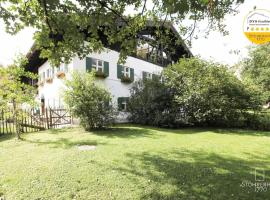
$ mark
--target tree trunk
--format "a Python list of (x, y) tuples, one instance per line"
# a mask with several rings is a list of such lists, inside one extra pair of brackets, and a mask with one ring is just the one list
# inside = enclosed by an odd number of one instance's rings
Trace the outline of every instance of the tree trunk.
[(20, 135), (21, 133), (20, 123), (18, 119), (18, 113), (17, 106), (15, 100), (13, 100), (13, 117), (16, 129), (16, 135), (17, 139), (21, 139)]

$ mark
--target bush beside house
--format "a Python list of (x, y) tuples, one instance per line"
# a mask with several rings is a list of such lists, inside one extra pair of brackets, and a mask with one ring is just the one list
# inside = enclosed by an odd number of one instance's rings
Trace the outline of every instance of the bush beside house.
[(87, 130), (100, 128), (104, 128), (109, 126), (114, 122), (115, 116), (113, 109), (111, 105), (111, 98), (110, 93), (100, 86), (95, 83), (95, 76), (94, 72), (90, 73), (82, 73), (84, 74), (74, 73), (71, 79), (66, 81), (66, 88), (64, 92), (64, 100), (67, 105), (71, 110), (75, 117), (78, 117), (82, 126)]
[(130, 120), (135, 123), (145, 124), (168, 127), (191, 126), (210, 126), (233, 127), (248, 127), (255, 128), (266, 127), (263, 125), (258, 125), (264, 121), (259, 119), (260, 122), (252, 125), (249, 120), (253, 120), (257, 122), (259, 118), (255, 113), (259, 112), (263, 101), (261, 92), (253, 85), (246, 85), (229, 72), (226, 67), (215, 63), (209, 62), (196, 58), (190, 58), (186, 59), (182, 59), (176, 64), (171, 66), (164, 70), (162, 83), (159, 79), (146, 80), (136, 84), (132, 89), (131, 97), (129, 101), (128, 110), (130, 113)]

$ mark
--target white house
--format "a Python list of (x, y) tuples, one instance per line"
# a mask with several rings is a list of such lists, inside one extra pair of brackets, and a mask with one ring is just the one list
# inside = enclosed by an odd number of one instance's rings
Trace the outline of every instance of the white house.
[(126, 98), (130, 96), (130, 89), (133, 82), (147, 76), (148, 78), (161, 73), (163, 67), (145, 61), (134, 57), (128, 57), (126, 61), (125, 65), (117, 65), (119, 53), (113, 50), (108, 49), (101, 53), (96, 53), (90, 54), (85, 58), (81, 60), (77, 57), (73, 58), (71, 63), (67, 64), (63, 64), (58, 68), (51, 66), (47, 60), (46, 62), (38, 68), (39, 79), (38, 86), (38, 99), (43, 102), (45, 107), (63, 107), (62, 92), (64, 88), (64, 80), (65, 78), (69, 79), (71, 75), (72, 71), (78, 71), (84, 73), (90, 70), (94, 69), (98, 72), (96, 81), (103, 85), (107, 90), (111, 92), (113, 104), (118, 106), (121, 103), (121, 110), (126, 110)]
[[(70, 79), (72, 71), (77, 71), (83, 73), (93, 70), (96, 70), (96, 81), (104, 86), (111, 93), (113, 105), (119, 110), (124, 112), (126, 109), (126, 103), (130, 94), (130, 89), (134, 81), (145, 78), (151, 78), (160, 74), (167, 64), (175, 62), (180, 58), (184, 56), (191, 56), (190, 52), (187, 48), (184, 43), (177, 45), (172, 41), (170, 45), (174, 47), (174, 53), (170, 53), (162, 48), (157, 48), (152, 45), (151, 40), (154, 40), (153, 34), (149, 32), (149, 25), (148, 28), (148, 32), (144, 32), (140, 35), (150, 42), (147, 44), (137, 46), (137, 55), (128, 56), (124, 65), (118, 65), (119, 53), (115, 47), (106, 47), (104, 52), (90, 54), (82, 60), (75, 56), (69, 64), (61, 64), (60, 67), (51, 66), (49, 62), (46, 60), (39, 58), (39, 51), (37, 50), (32, 51), (28, 56), (29, 61), (28, 70), (39, 74), (38, 88), (38, 95), (37, 99), (42, 103), (42, 110), (47, 107), (57, 108), (64, 106), (62, 96), (62, 92), (65, 88), (64, 79)], [(175, 40), (180, 37), (172, 26), (169, 27), (173, 34)]]

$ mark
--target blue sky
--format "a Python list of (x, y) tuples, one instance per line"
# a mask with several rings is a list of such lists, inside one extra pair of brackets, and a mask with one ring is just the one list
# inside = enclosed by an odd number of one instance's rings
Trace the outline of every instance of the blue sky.
[[(270, 8), (270, 0), (246, 0), (244, 4), (243, 4), (238, 8), (240, 12), (235, 16), (226, 16), (225, 21), (224, 21), (227, 26), (227, 30), (231, 33), (227, 36), (222, 36), (219, 32), (213, 31), (209, 34), (207, 38), (200, 36), (198, 40), (193, 39), (191, 51), (192, 51), (194, 55), (198, 55), (202, 57), (202, 58), (214, 60), (222, 63), (232, 65), (237, 62), (243, 57), (247, 56), (247, 52), (246, 47), (253, 44), (245, 37), (242, 28), (244, 17), (249, 13), (247, 12), (252, 11), (254, 6), (260, 9)], [(0, 51), (0, 64), (6, 65), (11, 63), (15, 55), (21, 53), (26, 54), (32, 45), (33, 41), (32, 37), (33, 37), (34, 30), (30, 28), (25, 29), (16, 35), (12, 36), (6, 33), (4, 29), (3, 23), (4, 22), (0, 21), (0, 42), (1, 46)], [(239, 54), (237, 55), (230, 53), (230, 52), (235, 50), (239, 51)], [(199, 25), (204, 26), (204, 21)]]

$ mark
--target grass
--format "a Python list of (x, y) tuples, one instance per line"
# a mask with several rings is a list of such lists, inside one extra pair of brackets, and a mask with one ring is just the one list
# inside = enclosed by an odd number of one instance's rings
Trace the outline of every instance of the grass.
[[(252, 131), (215, 129), (211, 130), (201, 129), (189, 129), (173, 130), (127, 125), (122, 125), (106, 131), (85, 132), (82, 128), (70, 128), (55, 130), (51, 130), (35, 133), (23, 134), (23, 141), (18, 141), (10, 136), (0, 137), (0, 195), (6, 199), (40, 199), (130, 199), (206, 199), (260, 199), (265, 200), (270, 198), (270, 132), (256, 132)], [(90, 151), (79, 151), (77, 145), (96, 145), (96, 150)], [(245, 181), (251, 183), (269, 183), (268, 187), (243, 186)], [(254, 173), (257, 169), (257, 179), (262, 178), (263, 170), (265, 174), (265, 180), (261, 182), (255, 180)]]

